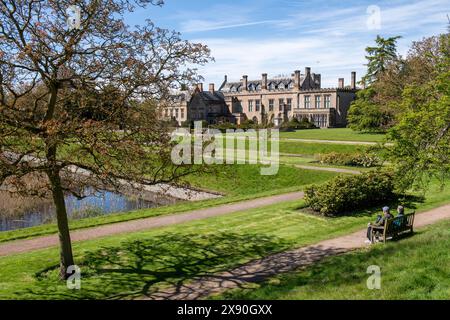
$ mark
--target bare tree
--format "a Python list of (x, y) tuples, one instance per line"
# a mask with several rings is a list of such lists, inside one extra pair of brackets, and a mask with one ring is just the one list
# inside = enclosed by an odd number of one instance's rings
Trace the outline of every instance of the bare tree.
[[(132, 27), (125, 25), (124, 15), (139, 7), (159, 6), (163, 1), (147, 0), (0, 0), (0, 185), (7, 185), (10, 191), (30, 195), (51, 195), (56, 209), (60, 243), (61, 277), (65, 279), (67, 267), (74, 264), (64, 195), (67, 191), (81, 197), (80, 184), (93, 183), (118, 187), (120, 181), (125, 180), (140, 183), (170, 183), (193, 170), (189, 167), (173, 165), (170, 160), (171, 143), (167, 128), (158, 118), (158, 106), (160, 101), (169, 101), (170, 92), (181, 84), (192, 84), (199, 79), (194, 65), (207, 63), (210, 59), (208, 47), (183, 41), (178, 33), (158, 28), (148, 19), (143, 25)], [(69, 22), (70, 16), (69, 7), (79, 12), (80, 19)]]

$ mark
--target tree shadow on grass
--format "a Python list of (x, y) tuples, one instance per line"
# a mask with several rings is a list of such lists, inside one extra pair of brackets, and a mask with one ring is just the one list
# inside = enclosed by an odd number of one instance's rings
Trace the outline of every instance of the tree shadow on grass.
[(81, 270), (81, 290), (68, 290), (65, 283), (58, 280), (58, 271), (56, 267), (43, 270), (35, 276), (36, 280), (33, 287), (25, 291), (17, 292), (18, 296), (30, 299), (130, 299), (151, 295), (163, 286), (175, 286), (179, 287), (192, 278), (208, 276), (213, 273), (229, 269), (238, 264), (249, 260), (263, 257), (275, 251), (282, 250), (288, 248), (288, 243), (279, 238), (253, 234), (222, 233), (205, 235), (169, 233), (162, 235), (134, 241), (125, 242), (116, 247), (107, 247), (94, 251), (88, 251), (78, 263)]

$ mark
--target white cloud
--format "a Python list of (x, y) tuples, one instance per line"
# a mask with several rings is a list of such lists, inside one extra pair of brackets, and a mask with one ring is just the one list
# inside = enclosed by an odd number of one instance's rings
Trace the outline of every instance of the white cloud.
[(336, 86), (338, 77), (344, 77), (348, 79), (351, 71), (355, 70), (361, 72), (363, 68), (364, 59), (361, 53), (364, 47), (349, 46), (347, 41), (332, 36), (320, 38), (312, 37), (308, 38), (304, 37), (289, 39), (280, 39), (274, 38), (262, 40), (251, 40), (244, 38), (203, 40), (211, 49), (216, 61), (200, 69), (207, 82), (214, 82), (218, 84), (222, 81), (224, 75), (228, 75), (228, 79), (238, 81), (244, 73), (252, 79), (259, 79), (264, 71), (271, 76), (282, 74), (290, 74), (297, 69), (303, 70), (308, 66), (313, 68), (312, 72), (323, 73), (322, 80), (323, 86)]
[(247, 22), (240, 22), (230, 23), (230, 20), (217, 22), (218, 21), (200, 20), (190, 20), (181, 23), (181, 32), (185, 33), (194, 32), (198, 32), (218, 30), (225, 29), (238, 28), (242, 27), (259, 25), (266, 24), (272, 24), (277, 21), (271, 20), (267, 20)]
[(447, 21), (445, 9), (448, 5), (448, 0), (431, 0), (410, 2), (380, 3), (381, 15), (381, 30), (370, 30), (367, 25), (367, 6), (354, 6), (338, 10), (304, 11), (294, 8), (290, 14), (278, 20), (252, 20), (251, 8), (243, 8), (233, 14), (228, 14), (236, 8), (215, 8), (223, 13), (219, 15), (211, 14), (206, 16), (214, 16), (227, 17), (222, 20), (212, 20), (187, 18), (180, 24), (183, 32), (195, 32), (247, 27), (259, 25), (264, 25), (265, 33), (249, 33), (237, 31), (235, 36), (220, 38), (204, 38), (193, 41), (201, 42), (209, 46), (216, 61), (200, 69), (207, 82), (221, 83), (225, 74), (232, 80), (239, 80), (243, 74), (248, 74), (250, 78), (259, 79), (264, 71), (273, 76), (280, 74), (290, 74), (296, 69), (311, 66), (313, 72), (321, 73), (323, 86), (336, 86), (338, 77), (345, 77), (348, 84), (350, 72), (354, 70), (361, 76), (365, 71), (365, 47), (372, 44), (377, 33), (384, 36), (399, 35), (403, 37), (399, 42), (399, 52), (404, 55), (412, 40), (418, 40), (422, 37), (445, 31)]

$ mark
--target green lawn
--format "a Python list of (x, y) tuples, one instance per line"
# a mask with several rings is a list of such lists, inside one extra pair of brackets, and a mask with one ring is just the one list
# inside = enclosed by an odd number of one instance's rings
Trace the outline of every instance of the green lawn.
[(160, 286), (176, 283), (180, 283), (205, 272), (218, 272), (271, 253), (315, 242), (360, 228), (368, 218), (367, 216), (327, 219), (304, 214), (297, 209), (303, 203), (296, 201), (224, 216), (148, 231), (93, 240), (74, 244), (75, 259), (82, 271), (82, 289), (71, 291), (57, 280), (57, 272), (58, 252), (57, 248), (44, 250), (0, 258), (0, 299), (57, 299), (130, 298), (137, 297)]
[(189, 177), (188, 179), (191, 184), (205, 189), (222, 192), (230, 196), (247, 195), (256, 194), (273, 190), (277, 190), (277, 193), (282, 193), (288, 191), (300, 190), (306, 185), (314, 183), (321, 183), (337, 175), (334, 173), (328, 174), (321, 171), (303, 170), (287, 165), (281, 164), (277, 174), (264, 176), (260, 175), (260, 166), (254, 165), (234, 165), (230, 166), (222, 165), (212, 166), (213, 172)]
[(352, 130), (348, 128), (332, 128), (328, 129), (320, 129), (302, 130), (298, 130), (294, 132), (280, 132), (280, 138), (287, 138), (308, 139), (325, 140), (348, 141), (376, 142), (381, 142), (385, 138), (385, 134), (361, 133)]
[[(82, 289), (73, 291), (57, 280), (58, 249), (54, 248), (0, 258), (0, 299), (81, 299), (102, 298), (113, 299), (138, 297), (159, 287), (174, 284), (181, 284), (198, 275), (225, 270), (259, 257), (275, 252), (306, 245), (364, 228), (367, 222), (372, 219), (377, 210), (361, 212), (353, 216), (345, 216), (337, 218), (327, 218), (301, 213), (302, 201), (295, 201), (246, 211), (143, 232), (108, 237), (74, 244), (75, 259), (82, 271)], [(448, 201), (450, 193), (449, 186), (442, 193), (432, 192), (425, 202), (416, 204), (419, 210), (436, 206)]]
[[(361, 250), (340, 256), (331, 257), (320, 263), (303, 270), (275, 277), (259, 285), (254, 285), (250, 288), (235, 290), (223, 294), (220, 298), (231, 299), (292, 299), (296, 300), (311, 299), (382, 299), (386, 300), (407, 299), (450, 299), (450, 221), (446, 220), (440, 223), (421, 230), (413, 236), (402, 240), (389, 242), (385, 245), (381, 244), (368, 249)], [(381, 271), (381, 288), (377, 290), (368, 290), (367, 285), (367, 267), (372, 265), (379, 266)]]
[[(285, 165), (280, 166), (278, 174), (274, 176), (260, 176), (260, 165), (220, 165), (213, 168), (213, 172), (189, 177), (189, 181), (193, 186), (225, 193), (224, 197), (217, 199), (193, 202), (183, 202), (173, 205), (141, 210), (70, 221), (71, 230), (148, 217), (178, 213), (190, 210), (199, 209), (222, 204), (288, 192), (301, 190), (306, 185), (313, 183), (321, 183), (335, 176), (335, 173), (318, 171), (304, 170)], [(49, 234), (58, 232), (55, 224), (47, 224), (34, 227), (4, 232), (0, 232), (0, 242)]]
[[(340, 153), (354, 153), (367, 151), (372, 146), (362, 145), (343, 144), (333, 143), (329, 143), (317, 141), (311, 142), (302, 142), (279, 139), (279, 153), (286, 153), (306, 155), (313, 155), (323, 153), (337, 152)], [(250, 145), (258, 147), (258, 140), (252, 138), (251, 142), (247, 139), (242, 138), (239, 140), (234, 140), (234, 150), (240, 150), (244, 149), (248, 150)], [(270, 151), (272, 147), (272, 143), (271, 142), (266, 145), (267, 150)], [(227, 148), (231, 148), (232, 147), (224, 144), (222, 145)], [(295, 134), (296, 132), (284, 133), (285, 134)]]

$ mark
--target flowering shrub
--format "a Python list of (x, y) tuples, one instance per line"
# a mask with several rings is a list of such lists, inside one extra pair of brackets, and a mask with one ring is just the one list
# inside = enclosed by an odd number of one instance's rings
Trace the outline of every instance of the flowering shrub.
[(380, 160), (378, 156), (372, 153), (359, 153), (353, 154), (332, 152), (325, 154), (320, 154), (318, 157), (319, 162), (325, 164), (330, 164), (347, 166), (351, 166), (372, 167), (380, 165)]
[(381, 205), (395, 198), (393, 177), (392, 174), (384, 172), (371, 172), (353, 176), (339, 176), (321, 185), (313, 185), (305, 189), (305, 200), (307, 205), (314, 211), (324, 215), (339, 215), (357, 209), (363, 209), (371, 207), (375, 205)]

